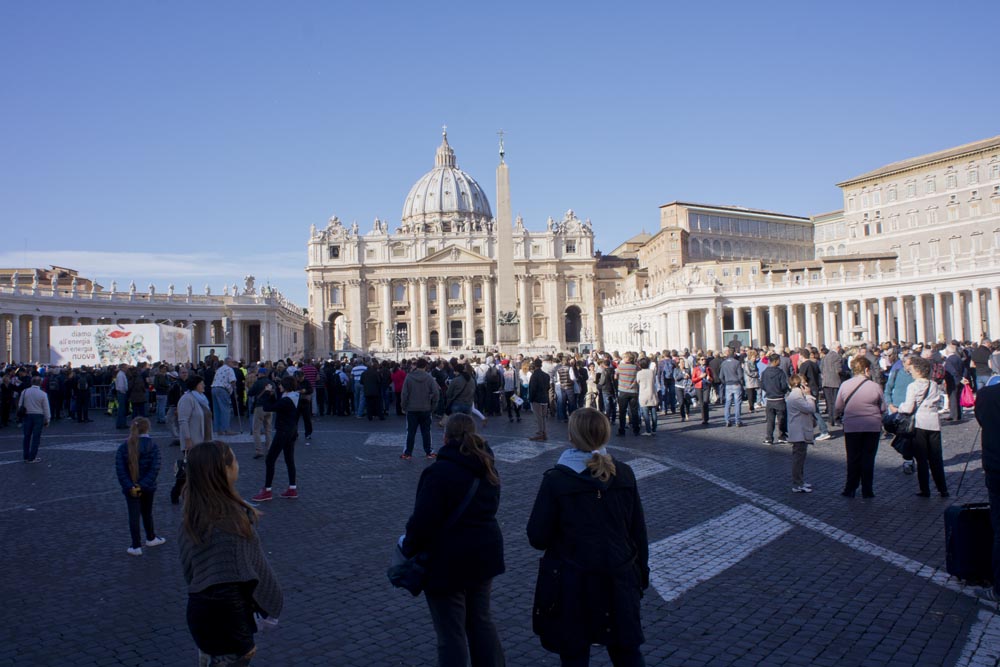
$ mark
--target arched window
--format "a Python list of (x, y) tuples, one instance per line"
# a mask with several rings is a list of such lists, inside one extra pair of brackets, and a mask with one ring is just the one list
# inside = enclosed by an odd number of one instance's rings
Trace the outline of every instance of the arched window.
[(536, 280), (533, 285), (532, 292), (532, 298), (537, 300), (542, 298), (542, 287), (540, 281)]
[(566, 286), (567, 293), (566, 295), (568, 299), (573, 299), (577, 297), (577, 284), (576, 280), (572, 280), (567, 281), (567, 288)]
[(723, 245), (723, 253), (725, 257), (732, 257), (733, 253), (733, 249), (732, 245), (730, 241), (725, 241)]
[(435, 348), (439, 348), (439, 336), (437, 330), (431, 330), (429, 335), (430, 339), (430, 347)]
[(482, 329), (476, 329), (474, 335), (474, 344), (477, 346), (484, 346), (484, 334)]
[(477, 302), (481, 301), (483, 297), (483, 288), (482, 283), (476, 283), (473, 288), (473, 300)]
[(841, 243), (838, 247), (837, 252), (839, 254), (846, 254), (846, 245)]
[(721, 257), (722, 253), (722, 245), (719, 240), (715, 240), (712, 245), (712, 257), (717, 258)]
[(402, 283), (393, 285), (393, 302), (406, 302), (406, 285)]
[(377, 303), (377, 294), (376, 290), (374, 286), (369, 286), (367, 292), (367, 299), (369, 303)]
[(461, 287), (460, 283), (456, 282), (452, 282), (449, 287), (449, 300), (459, 300), (461, 297)]
[(696, 258), (700, 257), (700, 243), (697, 239), (691, 238), (689, 241), (689, 252), (692, 258)]

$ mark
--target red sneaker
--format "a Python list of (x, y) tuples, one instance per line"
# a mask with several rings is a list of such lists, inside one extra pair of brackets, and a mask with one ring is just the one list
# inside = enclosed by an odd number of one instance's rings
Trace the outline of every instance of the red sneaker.
[(426, 459), (435, 459), (437, 458), (437, 454), (433, 452), (426, 454)]
[(294, 499), (298, 498), (297, 489), (288, 488), (285, 492), (281, 493), (279, 497), (289, 499)]
[(399, 458), (403, 460), (409, 460), (413, 457), (410, 454), (402, 453)]
[(257, 495), (252, 496), (252, 500), (258, 502), (270, 501), (273, 497), (272, 491), (266, 489), (262, 489)]

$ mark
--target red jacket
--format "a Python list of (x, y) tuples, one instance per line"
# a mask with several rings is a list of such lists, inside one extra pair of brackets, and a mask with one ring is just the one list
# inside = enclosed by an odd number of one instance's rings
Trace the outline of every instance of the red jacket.
[(708, 383), (712, 383), (712, 375), (711, 370), (707, 365), (703, 368), (696, 365), (692, 371), (691, 377), (694, 388), (701, 389), (703, 379), (707, 379)]

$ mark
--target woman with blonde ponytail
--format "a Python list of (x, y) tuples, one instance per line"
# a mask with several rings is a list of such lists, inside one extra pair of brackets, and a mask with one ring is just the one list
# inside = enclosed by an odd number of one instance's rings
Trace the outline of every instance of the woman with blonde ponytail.
[(156, 535), (152, 515), (153, 500), (156, 488), (156, 482), (160, 466), (160, 453), (158, 447), (149, 435), (150, 423), (145, 417), (137, 417), (132, 422), (128, 439), (118, 449), (116, 455), (116, 466), (117, 476), (127, 503), (131, 541), (131, 546), (127, 550), (128, 555), (142, 556), (140, 537), (140, 515), (146, 534), (145, 546), (154, 547), (163, 544), (165, 539)]
[(614, 667), (637, 667), (645, 664), (639, 647), (644, 641), (640, 618), (640, 598), (649, 584), (648, 541), (643, 511), (633, 471), (627, 464), (614, 460), (604, 448), (611, 435), (611, 426), (606, 416), (593, 407), (575, 410), (569, 418), (568, 433), (573, 448), (564, 451), (556, 465), (545, 473), (526, 529), (531, 546), (545, 552), (541, 560), (534, 598), (533, 629), (546, 649), (559, 654), (563, 667), (589, 665), (591, 644), (605, 645)]
[(447, 418), (443, 446), (438, 450), (436, 461), (423, 471), (418, 485), (415, 505), (400, 546), (405, 556), (427, 553), (425, 595), (437, 636), (439, 666), (448, 667), (471, 664), (476, 667), (499, 667), (505, 664), (504, 654), (490, 610), (491, 579), (505, 571), (502, 536), (496, 517), (500, 496), (500, 483), (491, 449), (476, 432), (474, 420), (468, 414), (456, 413)]

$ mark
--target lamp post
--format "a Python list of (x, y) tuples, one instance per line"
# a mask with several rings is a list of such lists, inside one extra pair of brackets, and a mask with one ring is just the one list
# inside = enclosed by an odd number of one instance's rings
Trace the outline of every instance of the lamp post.
[(399, 362), (400, 349), (408, 346), (408, 336), (406, 331), (392, 328), (387, 328), (385, 331), (387, 341), (391, 342), (395, 350), (396, 358), (396, 362)]
[(630, 333), (639, 338), (639, 352), (643, 352), (643, 336), (649, 332), (650, 328), (650, 323), (647, 321), (643, 321), (641, 314), (637, 316), (636, 321), (629, 323), (628, 327)]

